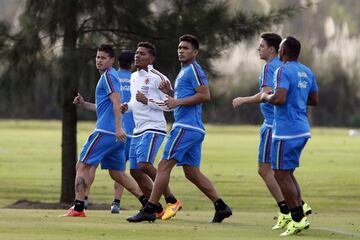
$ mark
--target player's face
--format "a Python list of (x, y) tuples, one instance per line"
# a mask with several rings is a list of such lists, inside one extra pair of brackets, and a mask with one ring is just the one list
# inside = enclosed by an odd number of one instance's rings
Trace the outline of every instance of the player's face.
[(112, 66), (114, 62), (114, 57), (110, 57), (108, 53), (101, 51), (97, 51), (96, 60), (96, 66), (98, 70), (103, 71), (108, 68)]
[(146, 69), (148, 65), (152, 64), (154, 60), (154, 56), (150, 54), (148, 49), (144, 47), (138, 47), (135, 53), (134, 62), (135, 67), (138, 68), (142, 69)]
[(259, 55), (260, 59), (265, 60), (267, 60), (269, 58), (270, 54), (270, 50), (269, 46), (268, 46), (266, 41), (263, 39), (261, 39), (261, 41), (257, 50), (258, 50)]
[(190, 42), (185, 41), (181, 41), (178, 46), (178, 57), (180, 62), (184, 64), (191, 62), (194, 58), (195, 59), (198, 53), (198, 50), (193, 48), (193, 47)]

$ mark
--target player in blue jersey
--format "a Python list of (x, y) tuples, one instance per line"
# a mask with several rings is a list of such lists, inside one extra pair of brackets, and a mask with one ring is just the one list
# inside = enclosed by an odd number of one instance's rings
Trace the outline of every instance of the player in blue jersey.
[[(128, 102), (131, 96), (130, 89), (130, 81), (131, 73), (133, 69), (134, 56), (134, 52), (127, 50), (123, 51), (119, 54), (118, 61), (120, 67), (118, 71), (118, 78), (120, 82), (121, 102)], [(127, 137), (125, 141), (125, 149), (124, 153), (126, 162), (129, 158), (129, 152), (134, 126), (134, 121), (132, 113), (123, 113), (122, 118), (122, 125)], [(120, 183), (114, 182), (114, 199), (111, 205), (111, 213), (115, 214), (120, 212), (120, 201), (124, 188)], [(90, 186), (93, 182), (95, 178), (95, 174), (97, 165), (91, 168), (89, 172), (91, 181), (88, 187), (87, 187), (84, 204), (84, 208), (87, 209), (88, 205), (88, 198)]]
[[(171, 171), (175, 165), (182, 166), (186, 177), (189, 180), (194, 184), (214, 203), (215, 209), (215, 215), (212, 222), (219, 223), (232, 214), (231, 209), (220, 197), (211, 181), (200, 171), (201, 147), (205, 135), (205, 131), (201, 116), (202, 110), (202, 104), (210, 101), (210, 94), (207, 80), (204, 72), (196, 60), (199, 50), (199, 44), (197, 38), (191, 35), (180, 36), (178, 48), (178, 56), (182, 67), (176, 79), (174, 97), (169, 96), (166, 103), (169, 108), (174, 109), (174, 115), (175, 121), (167, 140), (162, 159), (159, 164), (158, 171), (151, 196), (146, 206), (138, 213), (130, 218), (132, 222), (148, 221), (153, 221), (156, 219), (155, 214), (156, 205), (159, 201), (160, 197), (168, 185)], [(159, 88), (167, 94), (171, 94), (168, 84), (164, 82)]]
[(294, 171), (298, 167), (301, 153), (310, 135), (310, 128), (307, 116), (307, 105), (317, 105), (318, 101), (318, 89), (314, 74), (308, 67), (298, 62), (298, 57), (301, 49), (301, 45), (299, 41), (292, 37), (287, 37), (280, 43), (280, 57), (284, 64), (275, 72), (274, 81), (274, 93), (266, 92), (262, 93), (261, 100), (275, 105), (274, 111), (273, 136), (271, 151), (272, 167), (275, 172), (275, 177), (280, 187), (286, 202), (290, 210), (292, 221), (287, 225), (287, 229), (281, 236), (293, 235), (309, 227), (310, 223), (304, 213), (302, 204), (300, 187), (294, 175)]
[(267, 61), (263, 66), (259, 78), (259, 91), (256, 95), (235, 98), (232, 103), (234, 108), (239, 107), (243, 104), (260, 104), (260, 109), (264, 119), (263, 123), (260, 130), (260, 140), (258, 158), (258, 172), (264, 181), (268, 189), (278, 204), (280, 212), (278, 216), (277, 222), (273, 229), (284, 228), (291, 219), (288, 208), (285, 201), (280, 188), (274, 176), (274, 172), (271, 167), (270, 153), (272, 136), (273, 118), (273, 113), (274, 105), (267, 103), (262, 103), (260, 99), (261, 92), (268, 92), (273, 90), (273, 78), (275, 70), (283, 64), (278, 57), (279, 46), (282, 39), (277, 33), (265, 33), (260, 36), (261, 40), (258, 49), (260, 59)]
[(120, 85), (118, 79), (116, 70), (112, 66), (114, 62), (114, 49), (109, 45), (102, 44), (98, 49), (96, 56), (96, 65), (101, 74), (101, 76), (96, 87), (95, 96), (95, 104), (84, 101), (83, 97), (79, 94), (74, 100), (74, 104), (89, 110), (95, 111), (97, 116), (96, 127), (93, 133), (89, 136), (88, 140), (84, 145), (80, 154), (80, 157), (76, 167), (75, 192), (75, 203), (64, 216), (73, 217), (85, 217), (86, 213), (84, 209), (84, 205), (85, 193), (92, 180), (90, 170), (100, 163), (102, 169), (107, 169), (112, 179), (124, 186), (128, 190), (137, 197), (142, 204), (146, 204), (147, 200), (134, 180), (125, 173), (125, 166), (124, 143), (126, 135), (122, 127), (122, 115), (120, 109), (121, 104)]

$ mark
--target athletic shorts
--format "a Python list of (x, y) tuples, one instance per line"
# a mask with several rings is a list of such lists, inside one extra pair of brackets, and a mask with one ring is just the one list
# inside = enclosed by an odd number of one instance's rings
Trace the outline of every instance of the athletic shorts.
[(260, 141), (258, 157), (258, 163), (266, 163), (270, 164), (271, 162), (271, 156), (270, 158), (271, 150), (272, 133), (272, 129), (271, 127), (263, 126), (260, 130)]
[(121, 171), (125, 171), (125, 162), (124, 143), (120, 141), (116, 141), (115, 135), (94, 131), (89, 137), (87, 141), (84, 145), (81, 151), (80, 156), (80, 161), (91, 166), (95, 166), (100, 163), (102, 169), (108, 169)]
[(130, 158), (130, 148), (132, 140), (132, 137), (127, 137), (125, 143), (125, 161), (128, 161)]
[(299, 166), (301, 153), (307, 142), (309, 138), (297, 138), (293, 139), (280, 140), (278, 139), (272, 140), (271, 153), (271, 157), (272, 169), (277, 170), (293, 170)]
[(178, 127), (174, 127), (176, 128), (172, 129), (168, 136), (167, 142), (164, 149), (162, 159), (166, 160), (173, 159), (177, 161), (177, 165), (182, 166), (186, 165), (196, 167), (200, 167), (201, 155), (201, 150), (203, 139), (204, 141), (205, 134), (191, 129), (187, 129)]
[(140, 136), (136, 136), (132, 137), (132, 139), (130, 147), (130, 157), (129, 155), (130, 163), (130, 169), (138, 169), (138, 163), (148, 163), (153, 164), (155, 160), (158, 151), (165, 137), (163, 134), (148, 132), (149, 133), (145, 133)]

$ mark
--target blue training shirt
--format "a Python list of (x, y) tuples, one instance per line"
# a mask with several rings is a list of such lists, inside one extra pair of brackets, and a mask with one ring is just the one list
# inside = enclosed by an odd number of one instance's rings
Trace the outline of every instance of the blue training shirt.
[[(182, 67), (175, 81), (174, 98), (177, 99), (187, 98), (192, 96), (196, 94), (196, 90), (199, 86), (208, 85), (208, 82), (204, 72), (199, 64), (195, 60), (193, 62)], [(202, 104), (195, 104), (197, 105), (185, 106), (179, 106), (174, 109), (174, 115), (175, 121), (172, 127), (180, 126), (180, 127), (192, 129), (200, 132), (205, 133), (205, 129), (202, 120)]]
[(109, 95), (116, 92), (121, 95), (120, 88), (120, 83), (118, 79), (118, 75), (116, 70), (112, 67), (105, 70), (105, 71), (101, 76), (96, 87), (95, 96), (95, 101), (97, 118), (96, 125), (96, 130), (115, 134), (115, 116), (112, 102)]
[[(260, 91), (261, 91), (263, 87), (270, 87), (274, 90), (274, 84), (273, 80), (274, 74), (277, 68), (278, 68), (283, 64), (278, 57), (274, 57), (276, 58), (271, 59), (271, 61), (265, 64), (264, 65), (260, 74), (259, 79), (259, 87)], [(273, 125), (274, 113), (274, 105), (271, 104), (266, 102), (262, 102), (261, 104), (260, 102), (260, 109), (262, 114), (264, 118), (264, 125), (271, 126)]]
[[(118, 69), (118, 76), (120, 83), (121, 99), (122, 103), (127, 103), (130, 101), (131, 97), (130, 84), (131, 72), (127, 70)], [(133, 113), (128, 111), (122, 114), (122, 122), (123, 128), (127, 135), (133, 135), (133, 130), (135, 126), (134, 122)]]
[(275, 71), (274, 80), (275, 91), (280, 88), (287, 89), (286, 103), (279, 105), (275, 105), (274, 110), (274, 115), (273, 138), (276, 139), (291, 139), (301, 137), (310, 137), (310, 128), (307, 116), (307, 102), (309, 94), (313, 92), (317, 92), (318, 90), (317, 82), (313, 73), (308, 67), (296, 61), (289, 61)]

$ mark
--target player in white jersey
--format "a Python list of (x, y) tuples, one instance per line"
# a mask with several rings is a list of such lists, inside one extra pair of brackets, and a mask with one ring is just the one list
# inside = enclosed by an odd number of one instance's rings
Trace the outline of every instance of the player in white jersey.
[[(133, 131), (133, 136), (130, 148), (130, 172), (141, 188), (145, 196), (150, 197), (153, 185), (157, 172), (156, 168), (153, 166), (157, 153), (166, 134), (167, 130), (166, 121), (164, 115), (164, 111), (170, 111), (165, 104), (166, 96), (159, 88), (161, 81), (169, 81), (167, 77), (153, 68), (153, 64), (156, 54), (156, 49), (150, 42), (140, 42), (135, 53), (135, 66), (138, 70), (132, 74), (130, 82), (131, 100), (127, 103), (123, 105), (123, 111), (129, 111), (133, 112), (135, 127)], [(167, 205), (167, 209), (172, 208), (174, 204), (182, 204), (173, 195), (167, 186), (164, 195)], [(158, 218), (162, 218), (166, 212), (162, 208), (159, 203), (156, 213)]]

